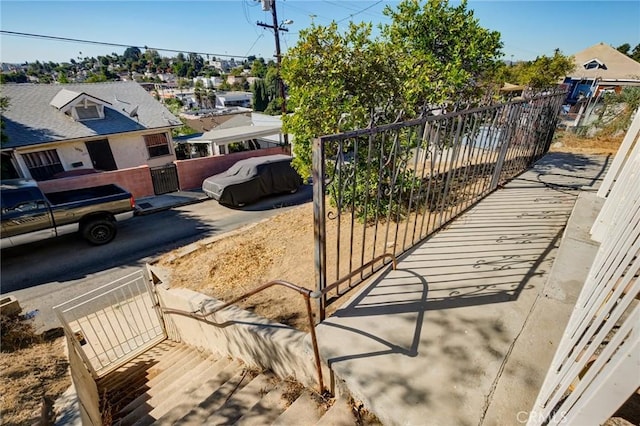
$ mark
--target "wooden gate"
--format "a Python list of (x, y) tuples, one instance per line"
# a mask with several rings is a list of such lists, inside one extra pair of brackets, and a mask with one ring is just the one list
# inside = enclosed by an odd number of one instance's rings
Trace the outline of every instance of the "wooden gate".
[(155, 167), (150, 168), (150, 171), (155, 195), (159, 195), (167, 193), (174, 192), (179, 190), (179, 183), (178, 179), (177, 168), (175, 164), (168, 164), (163, 166)]

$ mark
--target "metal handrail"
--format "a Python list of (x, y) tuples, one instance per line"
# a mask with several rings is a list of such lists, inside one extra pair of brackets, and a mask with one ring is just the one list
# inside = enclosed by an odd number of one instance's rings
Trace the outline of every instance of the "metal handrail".
[(160, 307), (163, 313), (182, 315), (209, 322), (208, 317), (234, 304), (274, 286), (279, 285), (297, 292), (304, 297), (307, 312), (318, 379), (319, 393), (323, 392), (324, 388), (319, 351), (312, 311), (310, 299), (318, 299), (324, 296), (329, 292), (353, 276), (363, 271), (374, 263), (388, 257), (392, 259), (392, 266), (395, 271), (397, 264), (397, 258), (392, 254), (386, 253), (379, 256), (351, 273), (347, 276), (331, 284), (321, 291), (314, 291), (283, 280), (275, 280), (268, 282), (225, 303), (206, 313), (189, 312), (182, 310)]
[(278, 285), (295, 291), (302, 295), (305, 300), (315, 361), (318, 377), (319, 393), (323, 392), (324, 388), (320, 358), (311, 306), (310, 298), (316, 298), (321, 296), (308, 289), (283, 280), (273, 280), (258, 287), (236, 298), (217, 307), (211, 311), (206, 313), (199, 313), (161, 307), (163, 313), (183, 315), (199, 320), (208, 321), (207, 317), (240, 301), (252, 296), (269, 288)]

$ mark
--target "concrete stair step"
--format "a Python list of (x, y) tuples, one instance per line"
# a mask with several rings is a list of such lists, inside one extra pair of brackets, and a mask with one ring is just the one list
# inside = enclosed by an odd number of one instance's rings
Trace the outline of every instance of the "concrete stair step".
[(243, 366), (237, 361), (232, 361), (215, 376), (184, 398), (182, 402), (156, 420), (154, 425), (173, 425), (185, 420), (185, 421), (207, 412), (211, 412), (222, 405), (235, 388), (247, 383), (248, 381)]
[(129, 382), (133, 375), (140, 374), (146, 374), (147, 370), (153, 365), (157, 364), (164, 358), (170, 354), (180, 349), (184, 350), (188, 349), (184, 345), (168, 340), (166, 340), (153, 347), (141, 354), (133, 360), (122, 366), (110, 373), (104, 378), (98, 379), (97, 383), (100, 389), (110, 389), (115, 388), (122, 384)]
[[(192, 367), (202, 360), (200, 355), (195, 350), (191, 350), (181, 353), (180, 357), (174, 357), (174, 363), (170, 364), (164, 364), (162, 369), (156, 368), (152, 374), (154, 374), (152, 379), (145, 378), (145, 380), (133, 382), (128, 386), (135, 391), (136, 397), (123, 407), (119, 411), (123, 416), (136, 409), (139, 405), (143, 403), (161, 390), (161, 383), (166, 380), (173, 380), (183, 374), (185, 370)], [(174, 368), (175, 365), (179, 365), (179, 368)]]
[[(129, 372), (122, 374), (122, 377), (126, 381), (112, 384), (113, 388), (121, 387), (125, 384), (128, 389), (136, 389), (143, 385), (162, 373), (165, 370), (173, 365), (177, 361), (186, 357), (192, 356), (194, 349), (180, 343), (180, 346), (174, 347), (173, 350), (160, 354), (154, 359), (149, 359), (143, 363), (147, 366), (143, 375), (137, 374), (134, 379), (132, 376), (128, 381)], [(131, 362), (138, 362), (138, 357)]]
[[(158, 404), (153, 401), (153, 409), (139, 418), (134, 424), (136, 426), (144, 426), (153, 424), (156, 420), (169, 413), (177, 419), (183, 416), (203, 399), (203, 395), (217, 383), (219, 387), (222, 382), (227, 380), (222, 373), (232, 362), (230, 359), (225, 357), (211, 364), (192, 380), (184, 384), (178, 389), (172, 389), (167, 395), (168, 398)], [(235, 364), (231, 367), (237, 369), (241, 368), (239, 364)], [(202, 394), (199, 398), (198, 394)]]
[[(150, 377), (158, 376), (163, 371), (171, 366), (171, 360), (179, 359), (184, 356), (190, 356), (193, 350), (183, 345), (182, 347), (176, 348), (176, 352), (170, 352), (163, 358), (159, 360), (149, 360), (138, 363), (134, 360), (132, 365), (143, 365), (144, 369), (134, 368), (131, 374), (125, 371), (117, 374), (123, 378), (112, 382), (109, 388), (102, 386), (99, 388), (100, 396), (108, 401), (112, 413), (116, 413), (120, 412), (121, 408), (127, 405), (149, 389), (148, 382)], [(128, 376), (129, 380), (125, 380)]]
[[(289, 407), (291, 403), (288, 399), (289, 391), (289, 385), (285, 382), (278, 382), (274, 388), (263, 397), (247, 412), (235, 422), (235, 426), (262, 426), (273, 422)], [(298, 393), (292, 398), (296, 398), (300, 395)]]
[(347, 398), (343, 397), (338, 397), (329, 409), (320, 419), (316, 424), (316, 426), (353, 426), (357, 424), (357, 420), (354, 414), (351, 404)]
[(162, 358), (158, 364), (153, 366), (149, 371), (147, 378), (148, 382), (152, 384), (152, 385), (161, 379), (155, 379), (167, 370), (173, 371), (175, 366), (185, 362), (199, 355), (199, 352), (194, 348), (185, 345), (184, 349), (180, 349), (172, 353), (168, 354), (168, 356)]
[(213, 393), (199, 404), (183, 417), (173, 424), (180, 425), (192, 425), (196, 426), (206, 424), (205, 420), (214, 413), (246, 385), (251, 382), (256, 375), (255, 371), (244, 369), (221, 386)]
[(264, 397), (274, 386), (277, 380), (272, 374), (259, 374), (245, 386), (237, 391), (219, 408), (213, 413), (206, 418), (202, 424), (214, 425), (225, 424), (233, 424)]
[(276, 419), (272, 424), (275, 426), (302, 426), (313, 425), (317, 423), (325, 412), (325, 410), (321, 405), (322, 403), (317, 399), (318, 397), (309, 390), (305, 389), (295, 402)]
[(121, 423), (124, 426), (131, 425), (155, 408), (161, 405), (168, 399), (182, 392), (183, 388), (196, 380), (200, 376), (202, 372), (213, 366), (216, 359), (212, 356), (206, 359), (199, 356), (196, 357), (174, 369), (174, 371), (166, 370), (161, 376), (157, 376), (158, 381), (150, 386), (145, 392), (121, 410), (123, 417)]

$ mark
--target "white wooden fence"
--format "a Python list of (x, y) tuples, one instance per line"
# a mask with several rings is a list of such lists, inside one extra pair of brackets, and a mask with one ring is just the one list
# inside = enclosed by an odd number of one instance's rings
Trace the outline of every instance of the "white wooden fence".
[(627, 134), (598, 193), (606, 201), (592, 229), (593, 239), (601, 243), (597, 254), (539, 394), (528, 421), (529, 426), (545, 424), (598, 425), (607, 420), (640, 386), (640, 308), (638, 299), (640, 292), (640, 187), (640, 108)]

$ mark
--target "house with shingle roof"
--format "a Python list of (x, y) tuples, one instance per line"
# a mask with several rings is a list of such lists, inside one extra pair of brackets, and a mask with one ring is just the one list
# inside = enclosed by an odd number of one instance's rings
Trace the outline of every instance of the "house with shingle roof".
[(575, 69), (565, 78), (564, 82), (569, 88), (568, 102), (573, 104), (581, 97), (596, 97), (602, 90), (612, 90), (618, 93), (626, 86), (640, 86), (640, 63), (634, 60), (605, 43), (599, 43), (573, 55), (575, 63)]
[(8, 84), (1, 87), (1, 96), (9, 98), (9, 108), (3, 111), (4, 133), (8, 139), (2, 146), (3, 169), (10, 162), (19, 177), (47, 180), (59, 176), (125, 169), (145, 165), (150, 167), (166, 165), (176, 159), (170, 130), (182, 124), (176, 117), (136, 82), (106, 82), (104, 83), (51, 85), (33, 84)]

